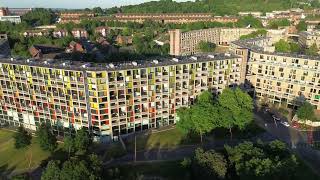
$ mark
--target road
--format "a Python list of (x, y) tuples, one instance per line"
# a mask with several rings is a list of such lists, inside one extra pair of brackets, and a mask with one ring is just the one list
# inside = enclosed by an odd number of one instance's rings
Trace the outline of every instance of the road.
[[(294, 152), (311, 167), (314, 171), (320, 175), (320, 151), (319, 151), (312, 149), (310, 145), (308, 145), (307, 134), (307, 133), (303, 131), (299, 131), (291, 127), (287, 127), (281, 124), (280, 125), (280, 121), (276, 121), (276, 124), (272, 117), (268, 112), (263, 112), (259, 111), (261, 112), (255, 112), (255, 120), (258, 125), (274, 136), (278, 139), (283, 141), (286, 142), (293, 152)], [(283, 120), (281, 121), (285, 121), (287, 120)], [(317, 140), (319, 139), (314, 139)]]

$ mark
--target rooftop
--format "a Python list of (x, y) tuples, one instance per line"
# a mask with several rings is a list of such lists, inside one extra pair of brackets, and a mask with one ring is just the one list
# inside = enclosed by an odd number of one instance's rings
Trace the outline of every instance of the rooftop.
[(176, 58), (162, 58), (146, 60), (133, 61), (110, 63), (93, 63), (80, 61), (60, 60), (62, 59), (56, 60), (51, 59), (49, 60), (41, 60), (25, 59), (17, 58), (19, 59), (9, 58), (4, 58), (0, 59), (0, 63), (20, 64), (25, 65), (35, 66), (46, 67), (61, 69), (66, 69), (82, 71), (86, 70), (91, 71), (113, 71), (122, 70), (143, 68), (154, 67), (168, 66), (178, 64), (187, 64), (197, 62), (205, 62), (210, 61), (230, 59), (239, 58), (239, 56), (232, 55), (227, 53), (225, 54), (199, 54), (192, 56), (187, 56)]
[(255, 43), (256, 42), (264, 40), (268, 41), (271, 38), (267, 37), (257, 37), (259, 38), (255, 38), (243, 40), (239, 40), (232, 42), (234, 44), (243, 48), (249, 49), (254, 52), (259, 53), (261, 53), (271, 55), (287, 57), (297, 58), (304, 59), (316, 60), (320, 60), (320, 56), (314, 56), (301, 54), (291, 53), (272, 52), (265, 51), (265, 47), (260, 46)]

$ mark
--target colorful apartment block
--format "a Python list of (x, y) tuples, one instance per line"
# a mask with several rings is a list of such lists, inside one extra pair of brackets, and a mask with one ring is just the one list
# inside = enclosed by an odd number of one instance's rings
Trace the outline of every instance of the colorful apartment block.
[(62, 135), (66, 132), (72, 132), (81, 128), (87, 128), (98, 141), (109, 141), (121, 135), (150, 128), (159, 127), (173, 124), (177, 121), (176, 110), (181, 107), (190, 105), (199, 93), (208, 89), (215, 93), (220, 93), (225, 87), (233, 87), (244, 83), (241, 77), (241, 70), (242, 58), (228, 54), (200, 55), (178, 59), (162, 59), (147, 61), (113, 64), (94, 64), (78, 62), (72, 62), (56, 60), (47, 61), (0, 59), (0, 97), (1, 101), (0, 119), (1, 123), (7, 123), (11, 125), (22, 125), (34, 131), (39, 124), (45, 122), (51, 124), (57, 134)]

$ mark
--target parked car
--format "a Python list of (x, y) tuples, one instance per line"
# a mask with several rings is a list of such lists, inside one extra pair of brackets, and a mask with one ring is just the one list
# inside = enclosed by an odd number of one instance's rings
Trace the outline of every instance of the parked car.
[(284, 121), (283, 121), (279, 123), (281, 123), (281, 124), (287, 127), (290, 127), (289, 123)]

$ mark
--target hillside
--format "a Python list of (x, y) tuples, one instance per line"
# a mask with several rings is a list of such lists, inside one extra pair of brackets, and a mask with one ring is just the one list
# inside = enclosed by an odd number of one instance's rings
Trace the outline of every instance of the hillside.
[(144, 3), (137, 5), (123, 6), (116, 10), (125, 13), (196, 13), (212, 13), (216, 15), (235, 15), (241, 11), (260, 11), (264, 12), (276, 10), (282, 10), (294, 7), (299, 7), (298, 0), (197, 0), (194, 2), (177, 2), (170, 0), (162, 0), (158, 1), (153, 1)]

